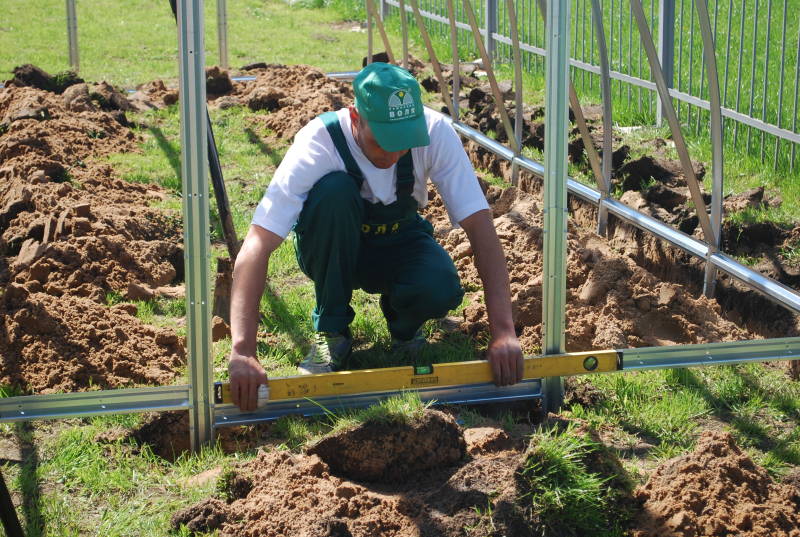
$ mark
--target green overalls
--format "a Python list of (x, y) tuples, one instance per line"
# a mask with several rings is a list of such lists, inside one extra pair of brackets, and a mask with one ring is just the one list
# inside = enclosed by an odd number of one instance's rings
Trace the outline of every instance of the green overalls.
[(387, 206), (380, 202), (373, 204), (363, 199), (360, 193), (364, 178), (348, 147), (336, 113), (330, 111), (320, 116), (348, 170), (332, 172), (321, 178), (310, 191), (294, 229), (297, 260), (304, 273), (314, 281), (317, 304), (312, 316), (315, 330), (349, 335), (348, 327), (355, 315), (350, 303), (353, 289), (363, 288), (367, 293), (381, 293), (381, 306), (393, 338), (409, 341), (426, 320), (441, 317), (461, 303), (463, 292), (453, 261), (447, 253), (432, 237), (432, 226), (417, 213), (418, 205), (412, 195), (414, 179), (411, 151), (407, 152), (397, 164), (397, 200)]

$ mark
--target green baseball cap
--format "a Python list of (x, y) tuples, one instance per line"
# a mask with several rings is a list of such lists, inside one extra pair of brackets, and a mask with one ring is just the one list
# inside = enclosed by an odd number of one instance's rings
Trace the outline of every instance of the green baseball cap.
[(430, 143), (418, 81), (406, 70), (394, 65), (380, 62), (375, 62), (362, 69), (353, 81), (356, 110), (367, 122), (376, 140), (382, 149), (393, 152), (431, 144)]

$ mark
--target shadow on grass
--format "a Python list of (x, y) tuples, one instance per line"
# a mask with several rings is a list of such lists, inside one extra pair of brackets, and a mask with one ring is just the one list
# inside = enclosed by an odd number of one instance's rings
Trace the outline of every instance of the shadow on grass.
[(305, 348), (309, 342), (304, 335), (297, 318), (292, 313), (286, 303), (272, 287), (268, 285), (265, 291), (264, 296), (269, 306), (272, 315), (270, 317), (274, 320), (270, 322), (271, 328), (279, 331), (288, 334), (293, 344), (296, 348)]
[(25, 521), (25, 536), (30, 537), (39, 537), (47, 534), (45, 521), (41, 508), (41, 489), (38, 477), (39, 457), (34, 437), (34, 429), (30, 422), (15, 423), (15, 434), (19, 447), (21, 460), (19, 481), (22, 498), (22, 511)]
[(271, 163), (276, 166), (280, 163), (283, 157), (280, 152), (276, 151), (263, 141), (263, 139), (249, 127), (248, 127), (243, 130), (247, 136), (248, 141), (252, 144), (257, 146), (260, 152), (267, 157), (268, 157)]
[[(797, 453), (793, 452), (790, 445), (792, 442), (791, 438), (781, 438), (772, 427), (764, 423), (759, 423), (748, 417), (737, 415), (733, 407), (738, 403), (744, 403), (754, 395), (760, 397), (767, 407), (779, 408), (794, 423), (786, 429), (800, 426), (800, 414), (797, 407), (780, 394), (775, 394), (766, 389), (748, 372), (738, 368), (731, 369), (745, 388), (742, 397), (735, 401), (727, 400), (711, 393), (706, 384), (695, 371), (688, 369), (675, 370), (676, 383), (700, 395), (711, 406), (713, 416), (731, 427), (736, 434), (762, 451), (769, 452), (781, 462), (795, 465), (800, 463)], [(751, 395), (745, 396), (744, 392)]]
[(393, 353), (389, 345), (382, 342), (376, 342), (367, 347), (354, 350), (344, 366), (348, 369), (367, 369), (403, 366), (426, 366), (438, 363), (443, 363), (474, 360), (479, 359), (473, 343), (468, 337), (458, 333), (446, 335), (442, 340), (427, 343), (419, 353)]
[(181, 159), (180, 150), (165, 137), (162, 130), (158, 127), (152, 126), (148, 126), (148, 130), (154, 137), (159, 147), (167, 158), (177, 178), (181, 178)]

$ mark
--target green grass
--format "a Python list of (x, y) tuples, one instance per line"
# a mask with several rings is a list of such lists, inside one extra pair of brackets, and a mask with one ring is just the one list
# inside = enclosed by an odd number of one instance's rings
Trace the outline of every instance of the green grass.
[(117, 440), (110, 443), (98, 443), (94, 437), (112, 427), (132, 427), (139, 421), (139, 416), (120, 416), (68, 422), (36, 429), (27, 424), (15, 425), (11, 434), (25, 450), (26, 458), (22, 465), (6, 464), (2, 469), (10, 486), (23, 496), (20, 516), (29, 537), (95, 535), (127, 537), (165, 535), (171, 514), (177, 509), (195, 502), (214, 493), (214, 481), (191, 485), (186, 481), (192, 476), (238, 458), (224, 455), (218, 447), (205, 449), (195, 455), (181, 457), (174, 463), (168, 463), (153, 454), (146, 446), (139, 447), (126, 440)]
[(653, 446), (642, 458), (658, 460), (678, 455), (692, 449), (700, 431), (710, 427), (728, 430), (756, 461), (764, 465), (775, 477), (800, 464), (800, 436), (797, 432), (800, 421), (800, 382), (789, 379), (783, 371), (761, 364), (745, 364), (734, 366), (646, 371), (617, 375), (591, 376), (591, 382), (607, 396), (603, 403), (593, 408), (573, 404), (569, 414), (587, 421), (594, 426), (617, 432), (619, 436), (642, 440)]
[[(130, 0), (122, 5), (112, 0), (101, 0), (90, 3), (77, 2), (78, 40), (80, 55), (80, 76), (91, 81), (106, 80), (119, 86), (132, 87), (155, 78), (177, 79), (177, 29), (167, 0)], [(335, 13), (317, 9), (306, 9), (297, 4), (291, 6), (281, 1), (244, 0), (228, 3), (228, 34), (229, 62), (233, 68), (257, 61), (276, 63), (307, 63), (325, 70), (349, 70), (357, 68), (366, 46), (366, 35), (343, 28), (337, 31), (329, 27), (340, 20)], [(0, 73), (8, 73), (17, 65), (33, 63), (52, 73), (69, 69), (65, 4), (56, 0), (34, 0), (29, 2), (6, 2), (3, 7), (3, 21), (0, 25)], [(205, 52), (207, 65), (218, 64), (216, 17), (216, 2), (205, 2)]]
[(525, 492), (520, 500), (539, 522), (545, 536), (567, 535), (622, 536), (628, 515), (619, 500), (630, 493), (630, 485), (624, 476), (603, 475), (591, 462), (604, 455), (606, 448), (590, 437), (588, 433), (570, 426), (565, 430), (552, 429), (535, 433), (530, 440), (530, 445), (520, 472)]

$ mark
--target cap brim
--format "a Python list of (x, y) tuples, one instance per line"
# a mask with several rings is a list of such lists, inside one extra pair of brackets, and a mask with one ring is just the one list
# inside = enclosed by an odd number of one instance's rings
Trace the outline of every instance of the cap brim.
[(416, 118), (393, 122), (386, 122), (368, 121), (371, 130), (380, 147), (386, 151), (393, 152), (406, 150), (415, 147), (429, 146), (430, 142), (427, 126), (424, 114), (420, 114), (420, 116)]

